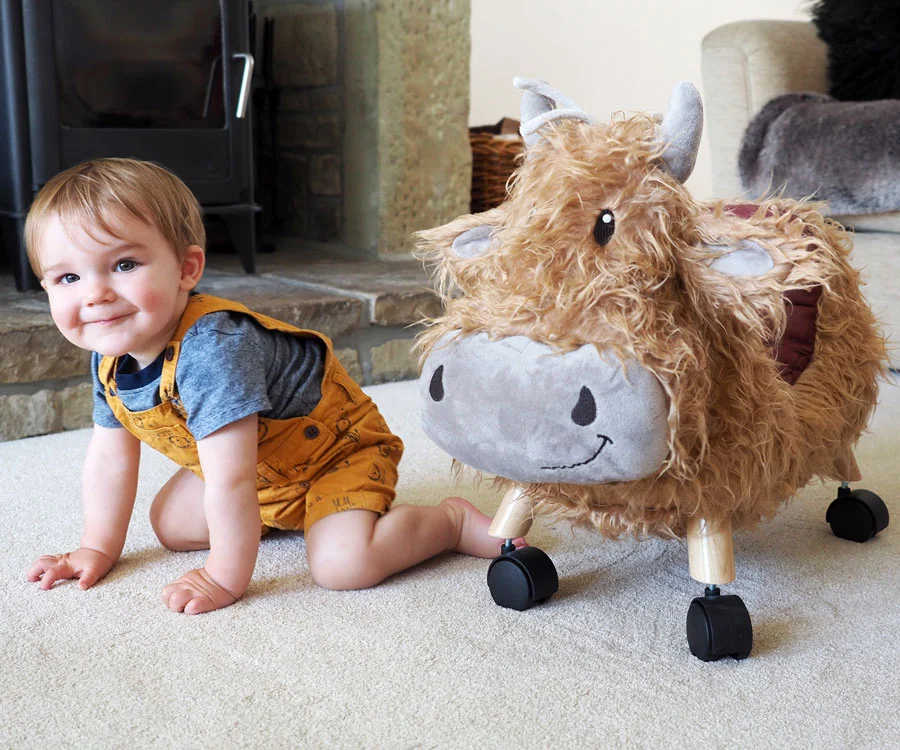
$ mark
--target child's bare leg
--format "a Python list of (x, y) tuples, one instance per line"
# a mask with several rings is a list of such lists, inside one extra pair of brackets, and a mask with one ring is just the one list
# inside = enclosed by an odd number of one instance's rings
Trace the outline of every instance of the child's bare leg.
[(307, 554), (312, 575), (319, 584), (329, 589), (357, 589), (371, 587), (393, 574), (406, 569), (442, 552), (455, 551), (480, 557), (492, 557), (499, 554), (502, 541), (488, 536), (490, 519), (463, 498), (446, 498), (439, 506), (394, 505), (384, 516), (365, 510), (353, 510), (329, 515), (315, 523), (307, 532)]
[(209, 548), (209, 531), (204, 509), (204, 482), (188, 469), (179, 469), (158, 492), (150, 508), (150, 518), (151, 524), (159, 540), (166, 548), (176, 551), (201, 550)]

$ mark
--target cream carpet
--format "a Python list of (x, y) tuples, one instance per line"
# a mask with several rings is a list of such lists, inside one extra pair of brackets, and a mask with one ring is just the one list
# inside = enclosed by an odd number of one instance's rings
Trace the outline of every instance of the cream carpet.
[[(496, 607), (485, 584), (487, 561), (448, 554), (395, 577), (372, 591), (336, 593), (318, 589), (308, 575), (302, 535), (284, 534), (264, 540), (250, 594), (232, 608), (195, 618), (169, 613), (159, 601), (163, 586), (204, 559), (203, 553), (169, 553), (157, 544), (146, 516), (151, 496), (173, 469), (164, 458), (145, 454), (140, 494), (123, 560), (107, 579), (85, 593), (69, 582), (45, 593), (23, 578), (37, 554), (70, 549), (80, 535), (79, 467), (89, 432), (83, 431), (0, 444), (0, 645), (0, 748), (533, 748), (608, 747), (897, 748), (900, 739), (900, 388), (885, 385), (875, 421), (858, 454), (867, 487), (886, 499), (894, 524), (866, 545), (836, 539), (823, 520), (835, 488), (813, 484), (773, 522), (736, 540), (738, 582), (725, 590), (742, 595), (754, 620), (755, 646), (749, 660), (702, 663), (688, 653), (684, 621), (690, 600), (702, 591), (688, 576), (686, 548), (678, 542), (602, 542), (596, 535), (538, 521), (529, 540), (550, 553), (560, 573), (560, 592), (547, 603), (522, 613)], [(414, 382), (368, 389), (408, 446), (401, 468), (400, 501), (432, 504), (451, 491), (467, 495), (488, 513), (497, 508), (498, 496), (465, 480), (454, 490), (447, 458), (422, 436), (417, 417)]]

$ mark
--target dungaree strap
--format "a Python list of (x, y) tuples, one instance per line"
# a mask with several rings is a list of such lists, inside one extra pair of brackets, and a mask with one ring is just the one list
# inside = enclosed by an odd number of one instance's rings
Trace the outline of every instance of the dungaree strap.
[(160, 383), (160, 397), (163, 402), (171, 400), (177, 397), (176, 379), (175, 379), (178, 360), (183, 339), (188, 330), (205, 314), (225, 310), (233, 310), (250, 313), (250, 311), (242, 305), (207, 295), (198, 294), (190, 297), (179, 325), (168, 344), (164, 354), (162, 371)]
[(255, 318), (255, 314), (242, 304), (205, 294), (197, 294), (190, 297), (180, 323), (171, 340), (181, 342), (189, 329), (203, 316), (210, 313), (222, 311), (231, 311), (245, 313)]
[(160, 382), (160, 398), (164, 402), (174, 399), (177, 395), (175, 380), (176, 369), (180, 352), (181, 340), (173, 340), (168, 344), (163, 357), (163, 365)]
[(108, 395), (116, 390), (114, 376), (115, 368), (119, 358), (112, 356), (103, 356), (98, 366), (98, 380)]

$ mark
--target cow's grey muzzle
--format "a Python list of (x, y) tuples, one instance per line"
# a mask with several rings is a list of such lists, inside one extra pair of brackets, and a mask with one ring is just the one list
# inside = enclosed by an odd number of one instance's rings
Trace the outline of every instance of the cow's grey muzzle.
[(564, 354), (521, 335), (492, 341), (484, 334), (457, 337), (448, 334), (436, 345), (425, 364), (420, 381), (420, 399), (424, 432), (451, 456), (476, 469), (519, 482), (560, 482), (586, 484), (634, 480), (656, 473), (667, 456), (667, 398), (657, 378), (633, 359), (621, 361), (608, 350), (601, 356), (592, 344)]

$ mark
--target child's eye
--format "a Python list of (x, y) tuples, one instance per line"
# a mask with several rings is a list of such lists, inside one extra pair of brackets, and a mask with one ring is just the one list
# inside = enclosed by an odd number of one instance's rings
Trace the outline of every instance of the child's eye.
[(75, 282), (79, 280), (79, 276), (75, 274), (71, 273), (67, 273), (59, 276), (57, 283), (62, 284), (70, 284)]
[(134, 260), (127, 259), (119, 261), (116, 265), (116, 270), (122, 272), (128, 272), (134, 270), (138, 265)]

